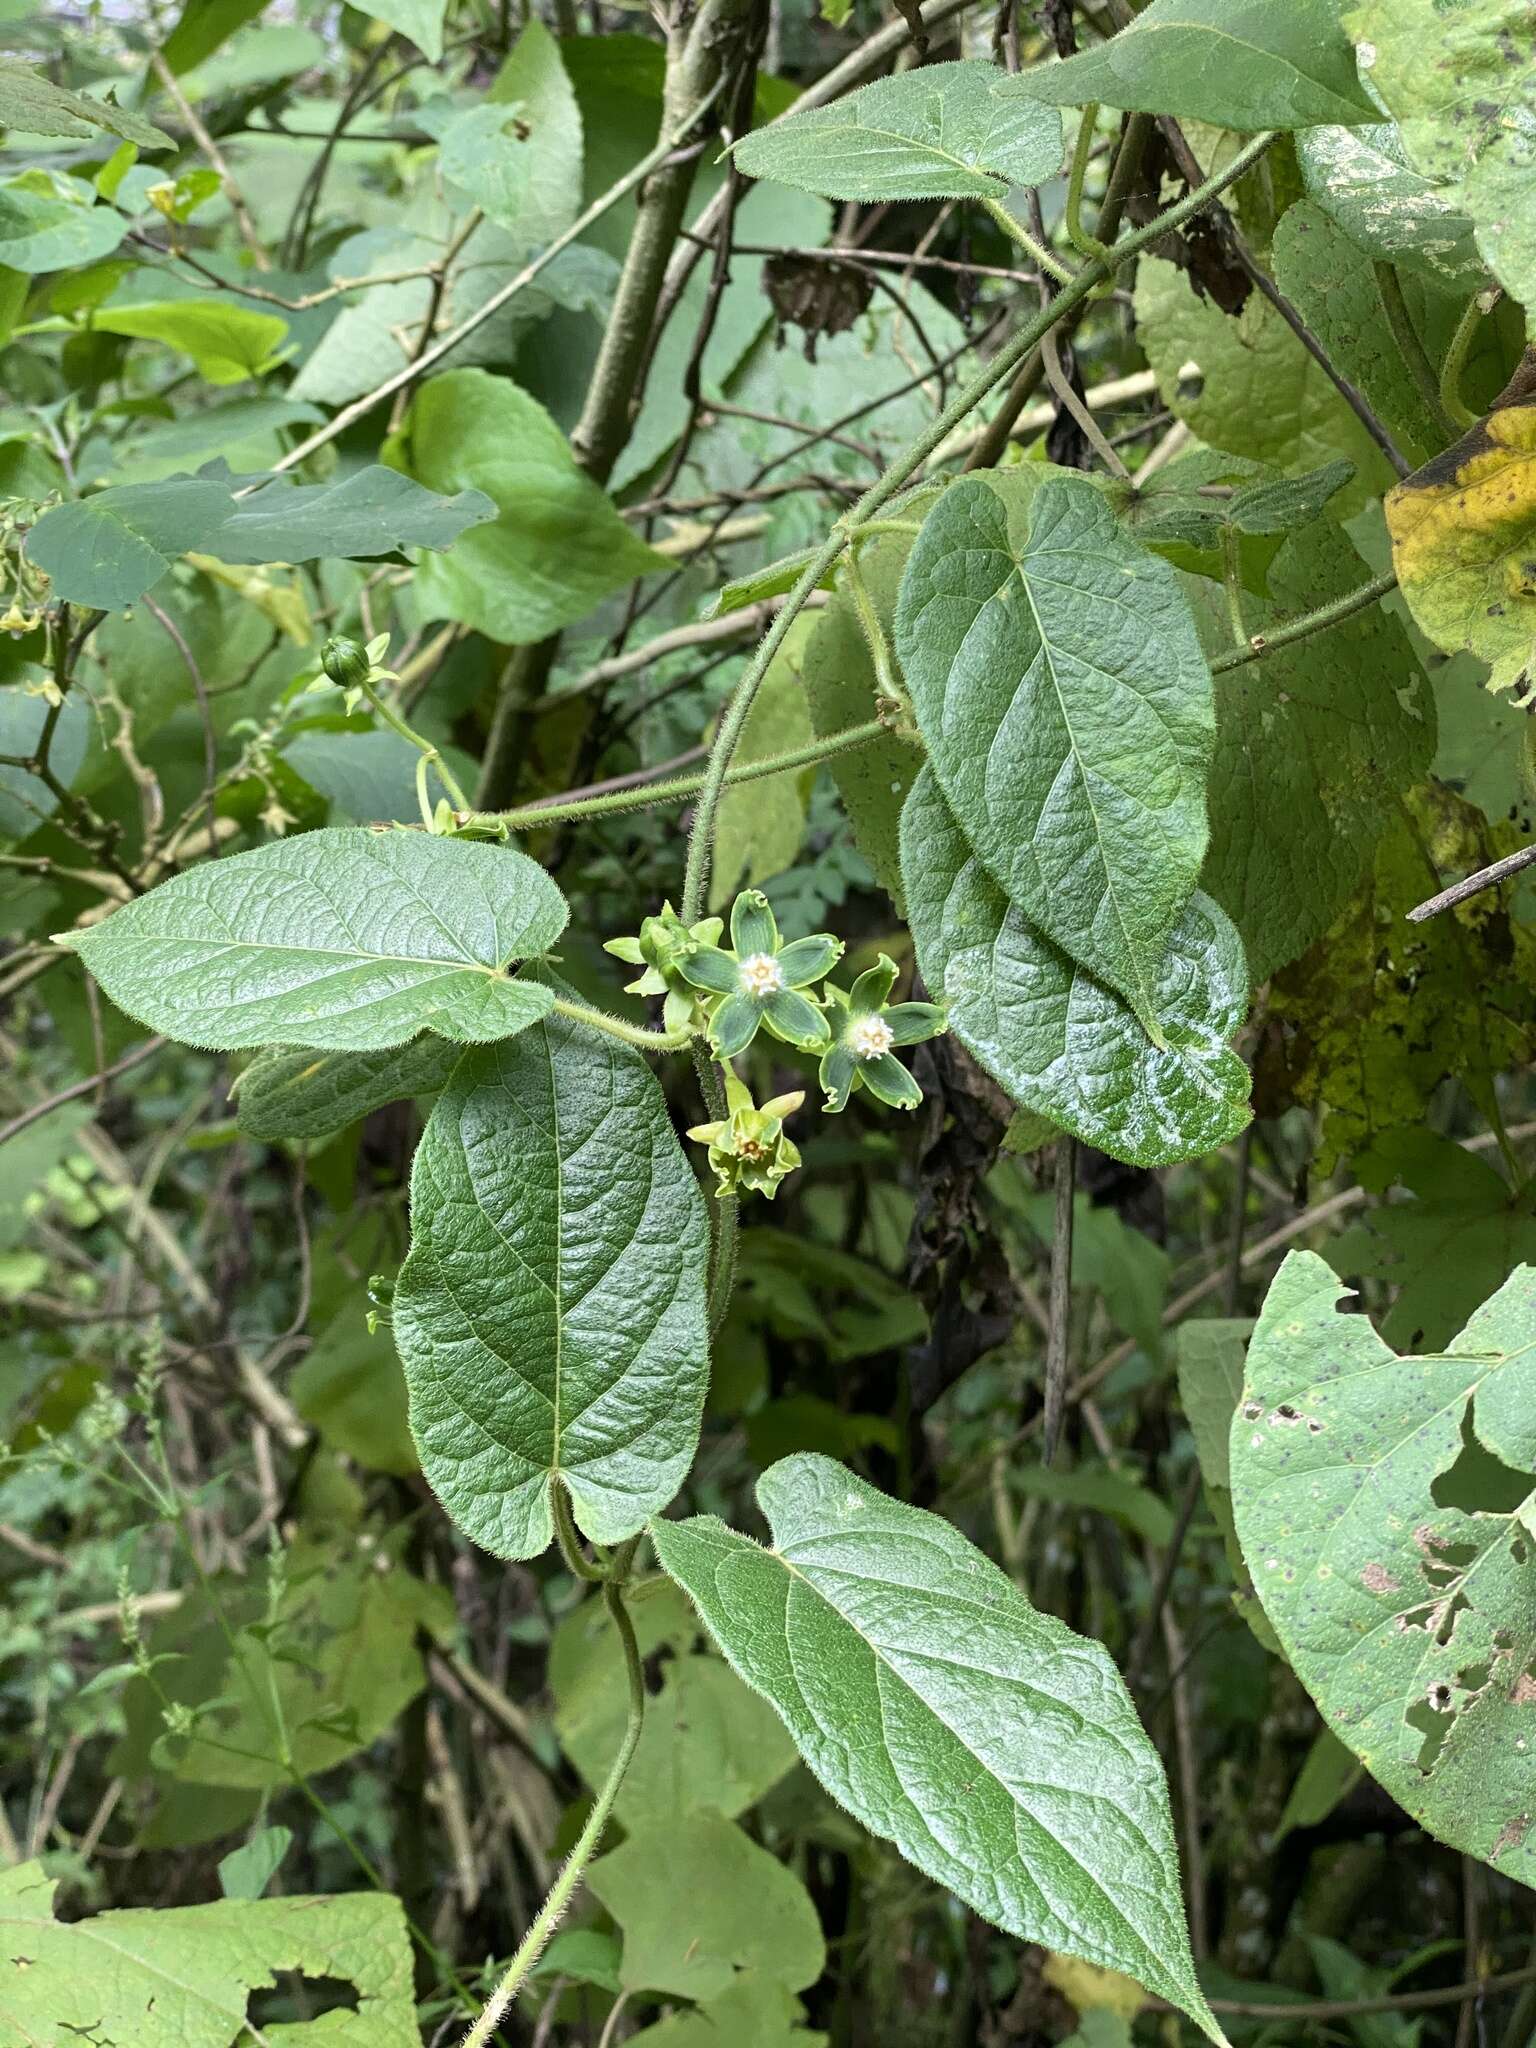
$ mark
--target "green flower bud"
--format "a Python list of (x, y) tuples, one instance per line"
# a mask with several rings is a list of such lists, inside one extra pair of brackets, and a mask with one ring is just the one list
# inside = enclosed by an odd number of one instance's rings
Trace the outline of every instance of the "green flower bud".
[(709, 1163), (716, 1176), (719, 1199), (755, 1191), (772, 1200), (779, 1182), (799, 1167), (802, 1158), (793, 1142), (782, 1132), (783, 1119), (801, 1106), (805, 1096), (799, 1091), (772, 1098), (760, 1107), (754, 1104), (750, 1091), (734, 1074), (726, 1079), (728, 1118), (690, 1129), (689, 1137), (708, 1146)]
[(327, 639), (322, 648), (320, 657), (322, 669), (331, 682), (343, 688), (359, 688), (366, 682), (371, 672), (371, 666), (367, 653), (358, 643), (347, 637), (336, 636)]

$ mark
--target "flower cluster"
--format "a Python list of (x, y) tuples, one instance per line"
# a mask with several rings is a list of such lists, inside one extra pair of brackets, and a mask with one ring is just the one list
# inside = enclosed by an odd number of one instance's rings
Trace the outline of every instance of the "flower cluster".
[[(766, 898), (757, 889), (739, 893), (730, 913), (730, 946), (722, 946), (723, 922), (713, 917), (686, 926), (669, 905), (644, 921), (637, 936), (609, 941), (605, 950), (644, 970), (627, 990), (639, 995), (664, 995), (668, 1030), (692, 1029), (706, 1035), (716, 1058), (726, 1065), (747, 1051), (761, 1030), (801, 1051), (818, 1054), (825, 1109), (838, 1113), (861, 1086), (886, 1107), (911, 1110), (921, 1101), (921, 1088), (895, 1055), (895, 1048), (913, 1045), (946, 1030), (945, 1012), (933, 1003), (888, 1001), (899, 970), (885, 954), (846, 990), (824, 979), (844, 952), (843, 943), (825, 931), (785, 942)], [(696, 1127), (689, 1135), (707, 1146), (721, 1197), (752, 1190), (772, 1197), (779, 1182), (801, 1162), (799, 1152), (783, 1131), (783, 1120), (804, 1102), (802, 1092), (778, 1096), (758, 1107), (743, 1082), (727, 1073), (727, 1117)]]

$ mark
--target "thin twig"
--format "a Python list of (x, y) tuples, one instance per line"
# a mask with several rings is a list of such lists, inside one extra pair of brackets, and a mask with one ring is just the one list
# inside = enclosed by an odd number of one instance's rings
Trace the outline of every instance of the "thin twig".
[(0, 1146), (65, 1104), (89, 1094), (125, 1074), (168, 1043), (163, 1036), (154, 1036), (137, 1045), (106, 1069), (83, 1079), (31, 1106), (0, 1128)]
[(1049, 1314), (1045, 1359), (1042, 1456), (1047, 1465), (1053, 1460), (1059, 1437), (1065, 1399), (1069, 1361), (1071, 1288), (1076, 1157), (1076, 1140), (1066, 1134), (1057, 1141), (1055, 1158), (1053, 1235), (1051, 1244)]
[(1457, 906), (1480, 892), (1495, 886), (1536, 863), (1536, 842), (1532, 842), (1443, 890), (1415, 906), (1406, 913), (1408, 921), (1418, 923)]

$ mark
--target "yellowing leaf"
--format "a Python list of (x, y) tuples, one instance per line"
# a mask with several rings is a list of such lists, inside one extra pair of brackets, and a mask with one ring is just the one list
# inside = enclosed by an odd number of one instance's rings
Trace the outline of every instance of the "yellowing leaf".
[(1385, 506), (1397, 576), (1417, 624), (1446, 652), (1466, 650), (1490, 664), (1489, 688), (1512, 691), (1517, 702), (1529, 698), (1536, 647), (1536, 396), (1494, 410), (1453, 445), (1389, 492)]
[(1048, 1955), (1042, 1971), (1045, 1982), (1061, 1993), (1080, 2015), (1093, 2010), (1106, 2010), (1126, 2020), (1133, 2018), (1146, 2003), (1146, 1993), (1138, 1982), (1120, 1972), (1098, 1966), (1076, 1957), (1053, 1952)]

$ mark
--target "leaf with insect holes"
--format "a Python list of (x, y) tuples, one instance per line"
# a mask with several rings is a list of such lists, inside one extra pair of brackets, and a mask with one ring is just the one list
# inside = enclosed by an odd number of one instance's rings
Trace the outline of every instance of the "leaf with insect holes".
[(400, 1045), (426, 1030), (461, 1043), (489, 1042), (521, 1031), (549, 1010), (556, 998), (543, 984), (511, 977), (515, 964), (548, 951), (565, 927), (568, 907), (540, 865), (509, 849), (409, 832), (330, 827), (188, 869), (90, 928), (61, 935), (57, 942), (78, 953), (112, 1000), (141, 1022), (185, 1043), (222, 1050), (273, 1045), (373, 1050)]
[(343, 1981), (355, 1997), (349, 2006), (265, 2033), (297, 2048), (324, 2042), (332, 2048), (414, 2048), (420, 2037), (416, 2022), (410, 1938), (399, 1899), (379, 1892), (355, 1892), (332, 1897), (232, 1898), (194, 1906), (113, 1911), (66, 1923), (53, 1917), (54, 1880), (35, 1861), (0, 1873), (0, 1935), (8, 1961), (0, 1985), (0, 2038), (18, 2045), (90, 2041), (97, 2048), (229, 2048), (254, 2036), (246, 2017), (252, 1993), (277, 1985), (288, 1974)]
[(674, 1133), (660, 1087), (640, 1055), (612, 1037), (555, 1015), (512, 1041), (464, 1058), (432, 1113), (411, 1172), (412, 1245), (395, 1294), (393, 1328), (410, 1392), (410, 1419), (426, 1476), (463, 1532), (498, 1557), (533, 1557), (551, 1541), (550, 1481), (563, 1482), (582, 1530), (600, 1543), (623, 1540), (672, 1498), (694, 1457), (708, 1369), (705, 1305), (709, 1228), (703, 1195)]
[(1216, 2042), (1223, 2038), (1200, 1990), (1189, 1950), (1163, 1769), (1105, 1649), (1035, 1609), (996, 1566), (943, 1519), (886, 1497), (824, 1456), (802, 1453), (779, 1462), (759, 1481), (758, 1498), (774, 1538), (767, 1549), (708, 1515), (651, 1525), (661, 1565), (685, 1589), (734, 1668), (779, 1711), (815, 1776), (857, 1818), (982, 1915), (1016, 1936), (1127, 1973), (1189, 2014)]
[(1151, 1024), (1164, 950), (1197, 880), (1207, 841), (1205, 782), (1214, 743), (1213, 690), (1191, 611), (1170, 565), (1125, 537), (1102, 493), (1083, 475), (1048, 470), (1027, 493), (1003, 493), (977, 477), (952, 484), (923, 523), (906, 564), (896, 615), (897, 648), (934, 774), (980, 860), (1022, 914), (1097, 980), (1117, 991)]
[(1401, 1806), (1431, 1834), (1528, 1885), (1536, 1885), (1536, 1841), (1527, 1840), (1536, 1800), (1536, 1478), (1536, 1267), (1519, 1266), (1439, 1355), (1397, 1357), (1363, 1315), (1338, 1312), (1349, 1291), (1315, 1253), (1290, 1253), (1273, 1282), (1247, 1353), (1244, 1385), (1229, 1444), (1238, 1536), (1258, 1595), (1290, 1661), (1332, 1728)]
[(986, 62), (971, 60), (920, 67), (875, 82), (828, 105), (793, 113), (741, 138), (733, 152), (737, 168), (747, 176), (777, 182), (832, 199), (880, 202), (942, 198), (1005, 198), (1011, 186), (1036, 186), (1059, 172), (1064, 154), (1060, 117), (1054, 110), (1019, 102), (1005, 104), (995, 91), (1005, 75)]
[(1246, 1016), (1248, 986), (1238, 934), (1216, 903), (1198, 894), (1185, 906), (1169, 940), (1152, 993), (1160, 1045), (1123, 998), (1075, 965), (1006, 898), (973, 852), (928, 767), (918, 777), (902, 813), (902, 857), (910, 921), (919, 964), (931, 993), (946, 1002), (951, 1030), (1015, 1101), (1114, 1157), (1147, 1167), (1200, 1156), (1231, 1140), (1248, 1122), (1248, 1072), (1229, 1043)]

